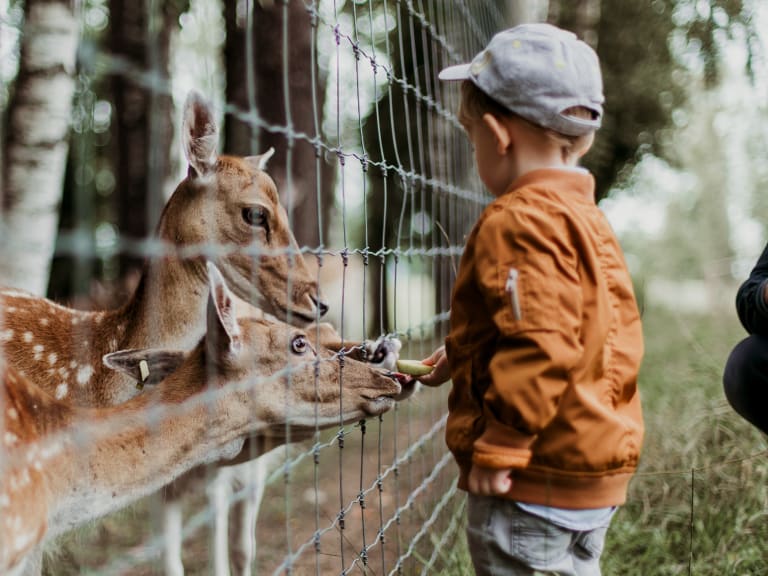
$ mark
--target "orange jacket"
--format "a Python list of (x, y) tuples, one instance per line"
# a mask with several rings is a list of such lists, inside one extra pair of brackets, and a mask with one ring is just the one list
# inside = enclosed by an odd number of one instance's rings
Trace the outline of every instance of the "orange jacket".
[(467, 240), (452, 298), (451, 329), (445, 343), (453, 384), (450, 395), (446, 440), (461, 470), (460, 487), (464, 488), (472, 462), (487, 468), (512, 468), (512, 489), (505, 497), (518, 501), (574, 509), (606, 507), (624, 503), (628, 483), (637, 466), (644, 432), (637, 380), (643, 349), (641, 324), (630, 277), (614, 233), (595, 203), (593, 176), (579, 171), (548, 169), (528, 173), (515, 182), (509, 192), (493, 201), (483, 212)]

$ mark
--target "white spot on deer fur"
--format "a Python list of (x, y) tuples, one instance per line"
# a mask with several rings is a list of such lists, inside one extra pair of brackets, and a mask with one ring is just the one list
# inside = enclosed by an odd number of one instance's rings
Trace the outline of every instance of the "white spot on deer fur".
[(10, 432), (6, 432), (4, 436), (4, 442), (6, 446), (12, 446), (16, 444), (18, 440), (18, 437), (14, 434)]
[(13, 306), (9, 306), (6, 310), (10, 313), (14, 313), (18, 310), (17, 307)]
[(90, 380), (93, 373), (93, 368), (89, 365), (81, 366), (77, 369), (76, 380), (79, 385), (83, 386), (87, 384)]
[(39, 344), (38, 344), (33, 347), (33, 358), (35, 361), (39, 361), (42, 359), (42, 355), (44, 351), (44, 346)]
[(41, 318), (39, 321), (40, 325), (43, 326), (48, 326), (49, 324), (49, 319), (47, 318)]
[(0, 495), (0, 507), (5, 508), (9, 507), (10, 505), (10, 500), (7, 494), (3, 493), (1, 494)]
[(60, 400), (67, 396), (68, 391), (68, 387), (66, 383), (61, 383), (56, 387), (55, 392), (55, 398)]
[(73, 369), (77, 368), (78, 364), (75, 360), (71, 360), (73, 361), (70, 361), (69, 366), (72, 370)]
[(28, 343), (32, 341), (33, 337), (33, 336), (32, 332), (28, 331), (25, 331), (23, 335), (23, 340)]
[(59, 441), (50, 445), (44, 446), (40, 452), (40, 456), (44, 461), (58, 454), (62, 451), (62, 445)]
[(71, 323), (72, 325), (76, 325), (79, 324), (80, 320), (78, 316), (73, 315), (71, 318)]
[(7, 409), (7, 413), (8, 417), (13, 420), (18, 420), (18, 413), (16, 409), (12, 407)]
[(11, 329), (6, 329), (8, 330), (0, 331), (0, 341), (4, 342), (8, 342), (12, 339), (14, 335), (14, 331)]
[(57, 359), (58, 358), (56, 353), (54, 352), (53, 352), (48, 355), (48, 360), (49, 364), (53, 365), (56, 363)]

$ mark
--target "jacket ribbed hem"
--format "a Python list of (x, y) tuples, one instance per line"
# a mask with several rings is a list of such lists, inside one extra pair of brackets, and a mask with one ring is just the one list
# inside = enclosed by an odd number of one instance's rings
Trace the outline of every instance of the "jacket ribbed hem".
[[(576, 473), (570, 474), (533, 468), (527, 468), (513, 471), (513, 483), (511, 491), (499, 497), (520, 502), (569, 509), (591, 509), (623, 505), (626, 501), (626, 497), (628, 485), (635, 472), (634, 468), (629, 468), (603, 475), (580, 475)], [(461, 466), (458, 488), (468, 490), (467, 480), (470, 468)]]

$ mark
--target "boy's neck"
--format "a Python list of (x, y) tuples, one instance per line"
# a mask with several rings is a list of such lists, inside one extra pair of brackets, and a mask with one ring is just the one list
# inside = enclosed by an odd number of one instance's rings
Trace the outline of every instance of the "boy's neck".
[(509, 155), (509, 180), (505, 192), (509, 190), (515, 181), (528, 174), (535, 171), (545, 169), (556, 170), (579, 171), (583, 170), (578, 163), (578, 157), (573, 156), (565, 160), (559, 152), (550, 154), (532, 153), (523, 149), (519, 149)]

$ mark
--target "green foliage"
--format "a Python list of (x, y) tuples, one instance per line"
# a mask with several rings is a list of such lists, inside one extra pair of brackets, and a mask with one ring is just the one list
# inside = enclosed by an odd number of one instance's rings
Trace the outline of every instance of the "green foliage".
[(596, 175), (598, 199), (604, 197), (613, 186), (627, 174), (644, 153), (651, 153), (672, 162), (676, 161), (672, 152), (667, 145), (669, 132), (675, 129), (674, 112), (686, 106), (689, 98), (696, 99), (696, 92), (689, 89), (692, 71), (689, 66), (691, 62), (701, 63), (707, 87), (711, 87), (719, 81), (719, 63), (724, 41), (732, 36), (735, 29), (745, 29), (745, 41), (750, 54), (753, 49), (755, 32), (752, 26), (748, 4), (740, 0), (713, 0), (701, 2), (686, 0), (658, 0), (639, 2), (627, 2), (623, 0), (602, 0), (599, 4), (599, 16), (592, 30), (584, 31), (584, 2), (551, 2), (550, 11), (556, 15), (556, 24), (581, 33), (588, 38), (587, 32), (594, 36), (604, 75), (606, 110), (603, 127), (598, 134), (594, 148), (585, 159), (585, 165)]

